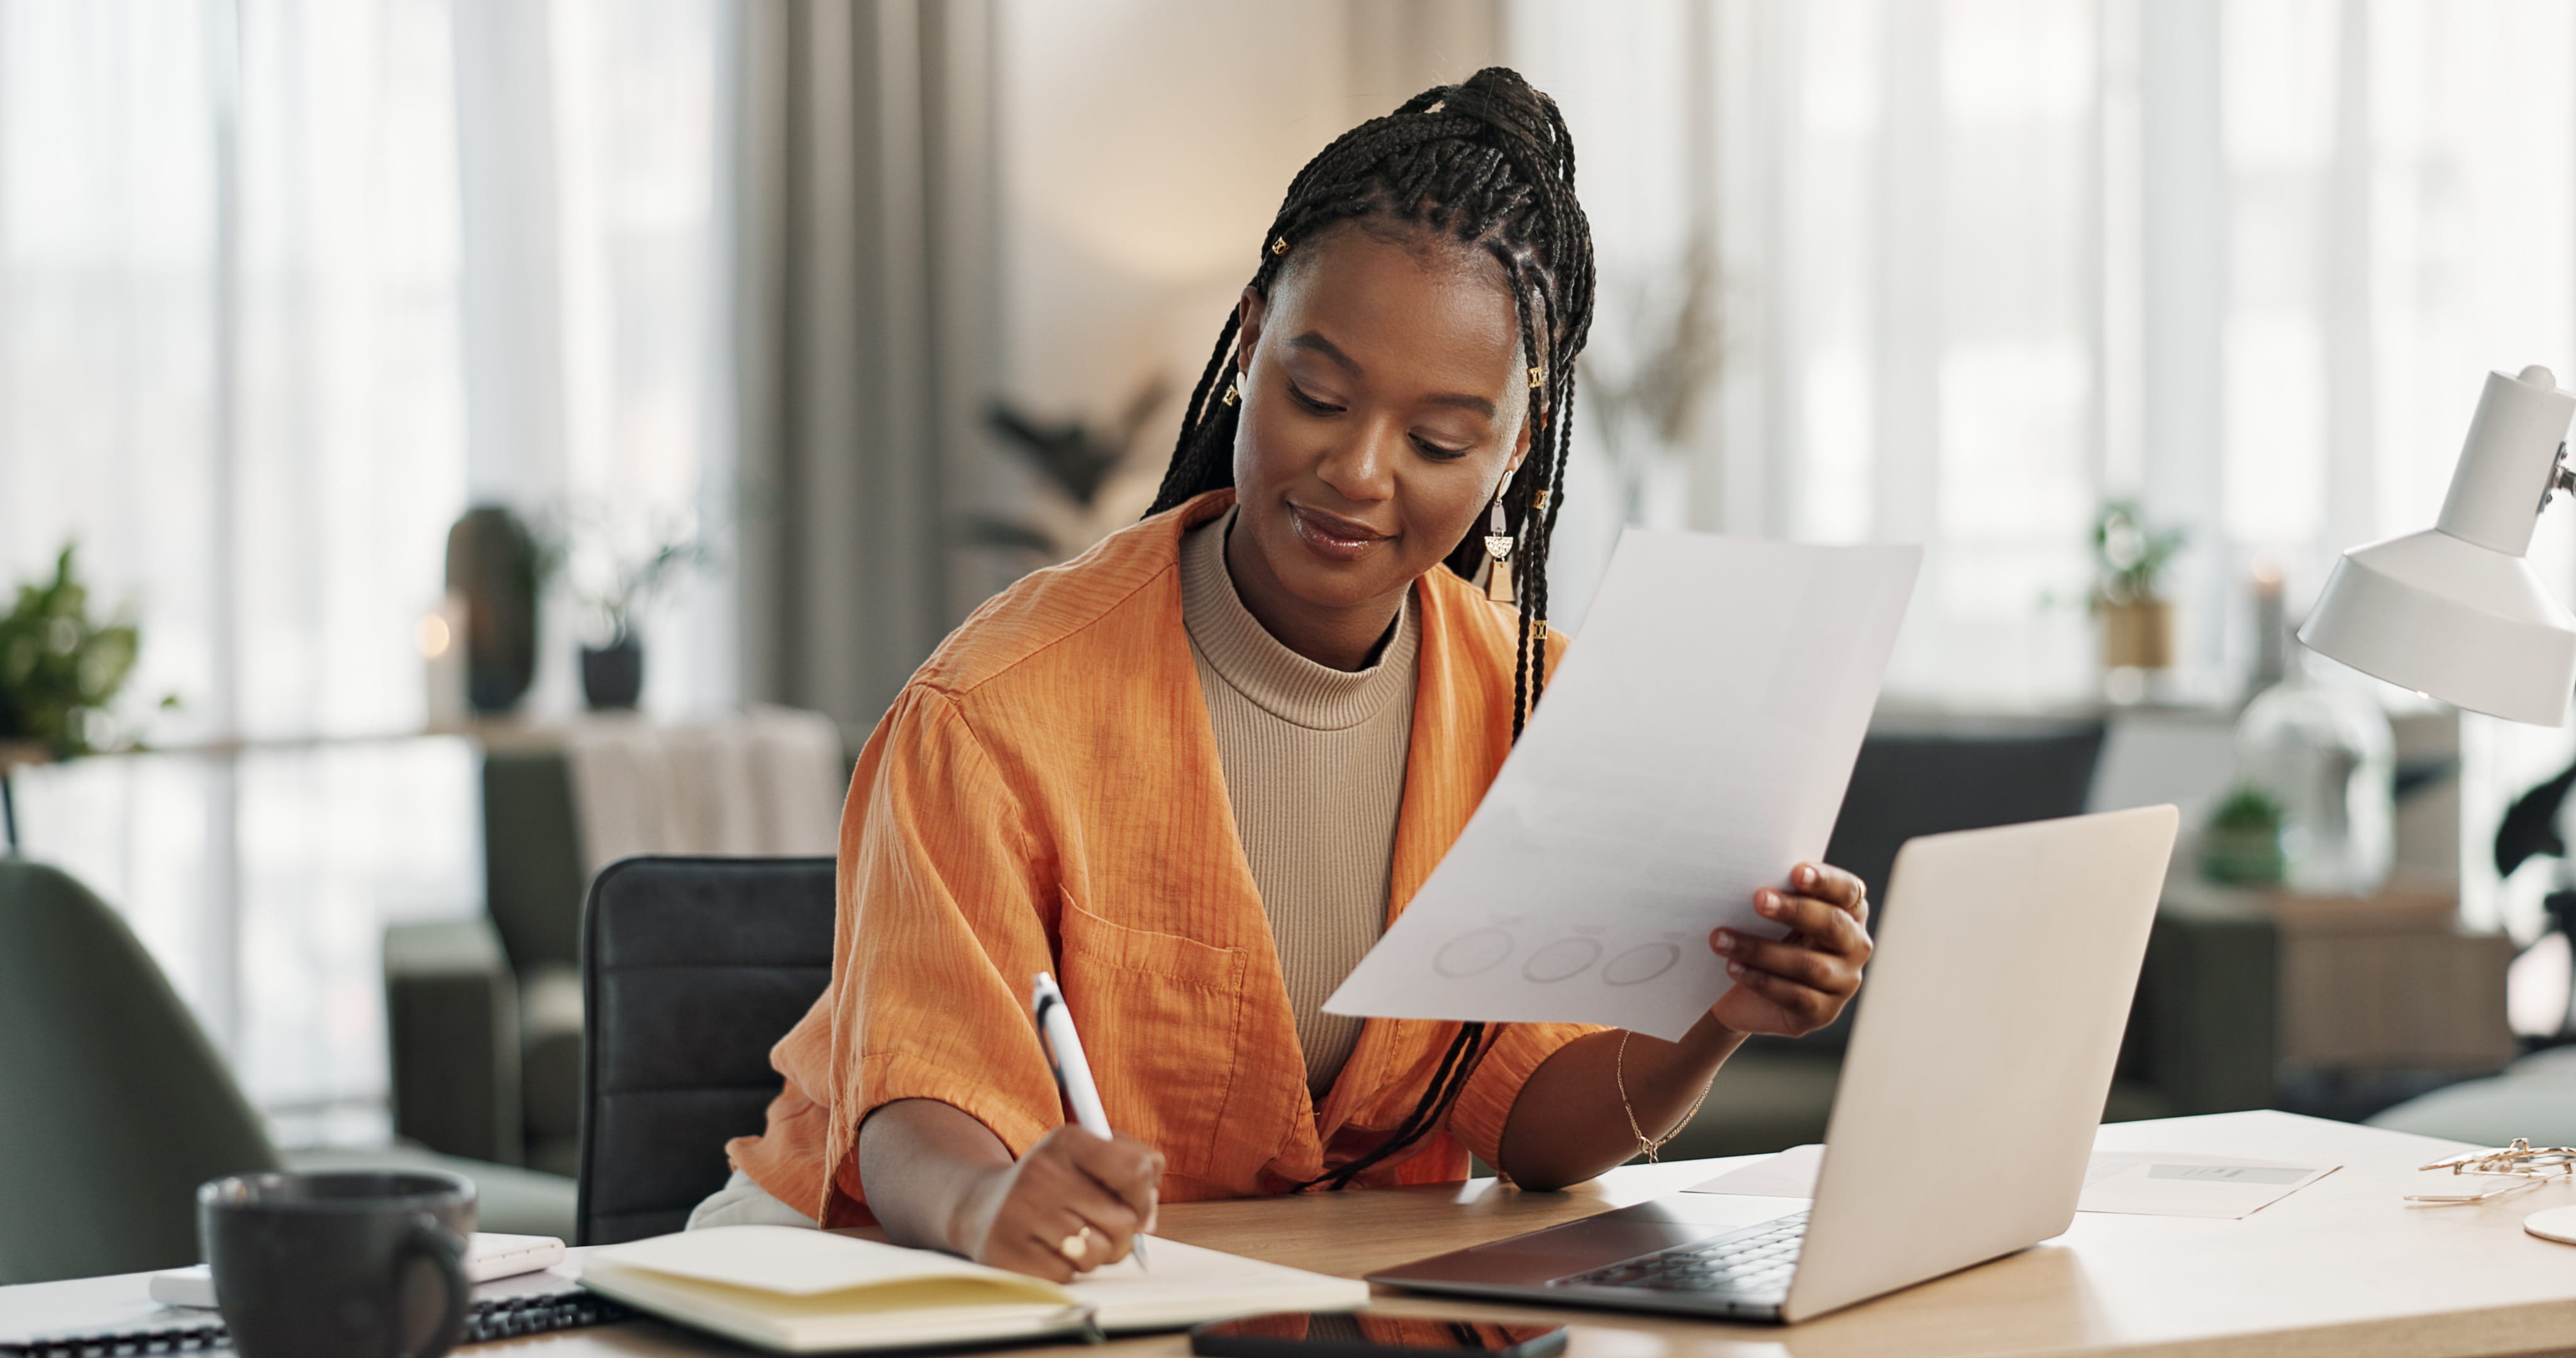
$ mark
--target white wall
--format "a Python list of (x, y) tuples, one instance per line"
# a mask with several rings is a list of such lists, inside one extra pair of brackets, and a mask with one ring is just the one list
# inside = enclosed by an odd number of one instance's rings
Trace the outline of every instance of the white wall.
[(1214, 5), (1178, 0), (1005, 0), (998, 15), (1005, 394), (1035, 417), (1108, 424), (1141, 386), (1162, 374), (1172, 389), (1086, 526), (1085, 538), (1133, 520), (1153, 498), (1187, 397), (1240, 290), (1256, 268), (1264, 231), (1296, 171), (1334, 137), (1441, 78), (1456, 79), (1484, 63), (1493, 28), (1476, 5), (1303, 0), (1257, 5)]

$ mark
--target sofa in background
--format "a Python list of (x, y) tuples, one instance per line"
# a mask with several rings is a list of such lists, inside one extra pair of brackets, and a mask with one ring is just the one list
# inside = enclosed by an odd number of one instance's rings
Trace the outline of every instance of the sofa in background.
[(482, 779), (488, 911), (481, 917), (388, 928), (384, 944), (394, 1120), (397, 1134), (436, 1150), (571, 1176), (579, 1156), (583, 1008), (579, 964), (582, 904), (592, 877), (608, 863), (645, 854), (782, 855), (832, 854), (849, 768), (837, 726), (821, 714), (759, 706), (740, 718), (714, 723), (664, 726), (636, 716), (591, 716), (565, 725), (485, 737)]

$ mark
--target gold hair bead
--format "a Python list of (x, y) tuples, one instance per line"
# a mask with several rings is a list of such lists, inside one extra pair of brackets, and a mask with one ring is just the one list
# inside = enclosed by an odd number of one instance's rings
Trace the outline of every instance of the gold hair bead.
[(1540, 366), (1533, 366), (1528, 369), (1529, 385), (1531, 389), (1536, 390), (1543, 387), (1545, 379), (1545, 368)]
[(1289, 252), (1289, 242), (1283, 236), (1274, 239), (1271, 245), (1271, 253), (1275, 256), (1283, 256)]

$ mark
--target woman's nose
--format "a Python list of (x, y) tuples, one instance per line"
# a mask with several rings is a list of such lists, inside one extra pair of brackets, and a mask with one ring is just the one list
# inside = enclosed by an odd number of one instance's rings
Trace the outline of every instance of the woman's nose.
[(1391, 497), (1394, 461), (1402, 445), (1403, 431), (1389, 422), (1369, 422), (1325, 452), (1317, 474), (1329, 486), (1353, 502), (1381, 501)]

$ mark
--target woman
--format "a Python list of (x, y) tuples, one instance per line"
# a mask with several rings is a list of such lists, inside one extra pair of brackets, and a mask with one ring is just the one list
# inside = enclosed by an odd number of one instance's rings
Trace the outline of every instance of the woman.
[[(1319, 1007), (1456, 838), (1530, 712), (1560, 646), (1545, 630), (1547, 542), (1564, 474), (1575, 365), (1592, 309), (1592, 262), (1565, 126), (1552, 103), (1508, 70), (1490, 69), (1344, 134), (1299, 173), (1192, 400), (1155, 512), (1069, 565), (1033, 574), (979, 609), (916, 674), (864, 749), (844, 817), (836, 966), (829, 990), (773, 1056), (786, 1081), (763, 1134), (730, 1145), (736, 1177), (692, 1221), (881, 1222), (895, 1238), (1056, 1280), (1123, 1257), (1163, 1200), (1461, 1179), (1473, 1150), (1525, 1188), (1557, 1188), (1659, 1146), (1747, 1033), (1802, 1034), (1834, 1019), (1854, 992), (1869, 948), (1861, 883), (1834, 869), (1803, 864), (1755, 906), (1794, 931), (1777, 943), (1713, 932), (1736, 984), (1680, 1042), (1561, 1024), (1467, 1025), (1332, 1017)], [(1068, 1126), (1026, 1008), (1032, 974), (1059, 975), (1118, 1135), (1104, 1140)], [(1465, 579), (1490, 551), (1519, 569), (1516, 618)]]

